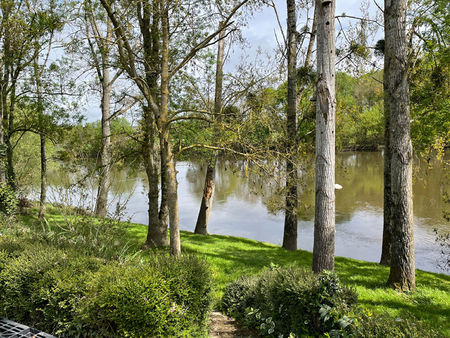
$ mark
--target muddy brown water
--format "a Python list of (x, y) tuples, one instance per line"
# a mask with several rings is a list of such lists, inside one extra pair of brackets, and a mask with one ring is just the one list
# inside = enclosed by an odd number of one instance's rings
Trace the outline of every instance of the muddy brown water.
[[(380, 259), (383, 218), (383, 154), (378, 152), (348, 152), (337, 155), (336, 183), (342, 185), (343, 189), (336, 192), (336, 255), (375, 262)], [(211, 214), (209, 228), (209, 233), (243, 237), (281, 245), (284, 219), (283, 213), (278, 210), (282, 202), (282, 196), (277, 193), (277, 183), (267, 174), (254, 173), (252, 167), (248, 168), (246, 177), (245, 163), (235, 163), (223, 160), (216, 167), (216, 192)], [(441, 196), (450, 189), (438, 164), (430, 168), (422, 161), (416, 161), (413, 190), (414, 195), (415, 249), (417, 268), (429, 271), (449, 273), (438, 266), (442, 261), (441, 248), (435, 240), (434, 228), (442, 233), (450, 231), (450, 223), (444, 220), (443, 215), (444, 202)], [(144, 174), (123, 170), (115, 173), (110, 196), (110, 211), (114, 211), (118, 202), (122, 204), (127, 201), (124, 217), (138, 223), (147, 224), (147, 200), (146, 179)], [(182, 230), (194, 231), (203, 188), (205, 168), (200, 163), (186, 162), (177, 163), (179, 189), (180, 222)], [(313, 238), (314, 196), (314, 177), (310, 168), (301, 172), (300, 195), (299, 199), (300, 205), (298, 227), (298, 247), (312, 252)], [(49, 194), (51, 200), (65, 201), (77, 206), (80, 200), (92, 206), (96, 191), (94, 183), (83, 191), (84, 198), (80, 198), (80, 191), (69, 193), (61, 188), (64, 174), (60, 172), (54, 172), (50, 180), (53, 186)]]

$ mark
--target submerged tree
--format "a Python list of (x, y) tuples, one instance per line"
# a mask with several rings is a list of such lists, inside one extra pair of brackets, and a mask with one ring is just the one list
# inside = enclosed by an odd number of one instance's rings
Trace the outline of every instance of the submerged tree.
[(335, 229), (335, 113), (336, 109), (335, 86), (335, 49), (334, 24), (335, 2), (327, 0), (316, 0), (317, 22), (317, 67), (318, 77), (316, 97), (316, 151), (315, 160), (316, 164), (315, 209), (313, 259), (313, 271), (318, 273), (324, 270), (334, 271)]
[[(208, 158), (207, 165), (204, 188), (201, 204), (194, 232), (198, 234), (208, 235), (208, 224), (214, 196), (215, 186), (215, 174), (218, 155), (218, 151), (216, 150), (213, 155)], [(219, 35), (216, 64), (215, 87), (214, 109), (213, 116), (217, 123), (221, 120), (222, 106), (223, 76), (224, 78), (223, 69), (225, 46), (225, 30), (222, 30)], [(215, 127), (215, 134), (217, 134), (217, 127)]]

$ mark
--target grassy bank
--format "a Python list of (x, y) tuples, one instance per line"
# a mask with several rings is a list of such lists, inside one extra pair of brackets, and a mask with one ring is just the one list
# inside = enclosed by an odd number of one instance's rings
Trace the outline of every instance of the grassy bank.
[[(389, 273), (389, 269), (378, 264), (338, 257), (336, 261), (335, 271), (343, 282), (355, 288), (358, 294), (361, 306), (375, 313), (388, 314), (396, 318), (403, 318), (413, 315), (435, 328), (439, 328), (444, 335), (450, 336), (450, 325), (448, 319), (450, 315), (450, 276), (416, 270), (417, 292), (412, 294), (400, 293), (385, 286)], [(281, 266), (296, 265), (310, 267), (312, 260), (312, 253), (300, 250), (293, 252), (287, 251), (278, 246), (242, 238), (215, 235), (207, 236), (196, 235), (188, 232), (181, 232), (183, 253), (197, 255), (208, 261), (214, 272), (214, 293), (216, 301), (220, 299), (226, 285), (241, 276), (255, 274), (272, 264)], [(127, 242), (132, 251), (138, 250), (145, 241), (147, 226), (139, 224), (129, 224), (127, 231)], [(64, 218), (57, 209), (49, 208), (48, 224), (64, 222)], [(26, 223), (36, 222), (35, 217), (30, 216), (23, 218)], [(152, 252), (143, 252), (142, 257), (148, 256)]]

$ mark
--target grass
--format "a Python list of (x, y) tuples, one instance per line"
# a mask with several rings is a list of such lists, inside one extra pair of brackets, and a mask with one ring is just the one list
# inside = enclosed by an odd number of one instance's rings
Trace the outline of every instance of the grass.
[[(341, 257), (336, 257), (335, 271), (343, 282), (355, 288), (359, 296), (360, 305), (375, 313), (383, 313), (395, 317), (403, 318), (413, 315), (436, 329), (440, 327), (441, 332), (446, 336), (450, 336), (450, 280), (450, 276), (446, 275), (416, 270), (417, 291), (413, 293), (402, 293), (385, 286), (389, 273), (389, 269), (378, 264)], [(214, 295), (216, 302), (220, 299), (227, 284), (244, 275), (256, 274), (272, 264), (281, 266), (296, 265), (307, 267), (312, 266), (312, 253), (301, 250), (293, 252), (284, 250), (279, 246), (243, 238), (217, 235), (204, 236), (186, 232), (181, 232), (182, 252), (199, 256), (208, 261), (212, 268), (215, 282)], [(142, 246), (146, 238), (147, 226), (139, 224), (129, 224), (127, 229), (128, 243), (135, 251)], [(48, 223), (55, 223), (64, 222), (64, 218), (57, 208), (48, 208)], [(24, 223), (36, 222), (35, 217), (27, 216), (23, 218)], [(145, 251), (142, 256), (150, 255), (152, 251)]]

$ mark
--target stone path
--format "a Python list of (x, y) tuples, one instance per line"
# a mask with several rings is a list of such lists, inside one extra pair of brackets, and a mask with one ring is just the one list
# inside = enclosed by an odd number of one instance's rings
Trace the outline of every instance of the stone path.
[(237, 322), (232, 318), (225, 316), (221, 312), (213, 311), (210, 315), (210, 326), (209, 334), (210, 338), (219, 338), (242, 337), (257, 337), (259, 336), (250, 330), (241, 328)]

